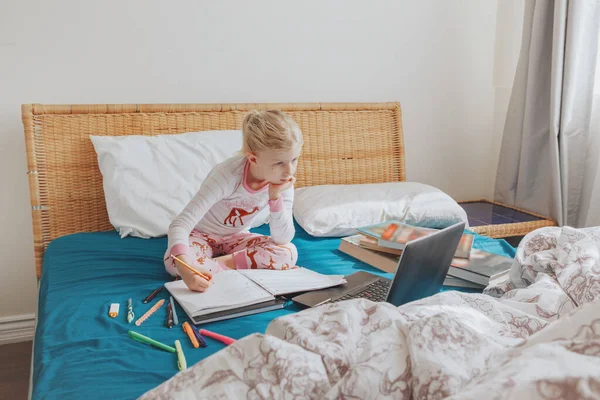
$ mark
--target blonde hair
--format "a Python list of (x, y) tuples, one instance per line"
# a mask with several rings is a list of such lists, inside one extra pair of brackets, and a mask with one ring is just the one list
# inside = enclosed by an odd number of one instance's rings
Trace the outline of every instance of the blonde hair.
[(278, 110), (269, 110), (261, 111), (253, 110), (248, 113), (244, 119), (242, 125), (243, 139), (243, 146), (242, 150), (245, 154), (249, 152), (256, 153), (266, 150), (287, 151), (291, 149), (295, 144), (303, 145), (303, 136), (301, 131), (297, 124), (290, 116), (283, 112)]

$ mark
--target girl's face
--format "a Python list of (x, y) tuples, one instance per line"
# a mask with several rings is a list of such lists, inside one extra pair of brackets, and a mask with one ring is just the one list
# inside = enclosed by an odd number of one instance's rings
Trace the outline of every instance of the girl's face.
[(281, 151), (265, 150), (256, 154), (252, 153), (248, 153), (248, 159), (254, 166), (253, 170), (254, 178), (261, 180), (265, 180), (273, 184), (281, 184), (286, 182), (295, 174), (299, 157), (301, 152), (301, 145), (296, 144), (289, 151)]

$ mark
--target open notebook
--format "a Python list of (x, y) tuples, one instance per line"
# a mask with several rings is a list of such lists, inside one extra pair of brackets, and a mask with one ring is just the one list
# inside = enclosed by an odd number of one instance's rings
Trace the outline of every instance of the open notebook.
[(286, 294), (304, 292), (332, 287), (346, 283), (345, 277), (341, 275), (323, 275), (301, 267), (281, 271), (275, 270), (231, 270), (223, 271), (213, 275), (213, 283), (207, 291), (202, 293), (190, 291), (182, 280), (164, 283), (166, 288), (180, 305), (195, 324), (205, 323), (282, 308), (285, 301), (278, 297)]

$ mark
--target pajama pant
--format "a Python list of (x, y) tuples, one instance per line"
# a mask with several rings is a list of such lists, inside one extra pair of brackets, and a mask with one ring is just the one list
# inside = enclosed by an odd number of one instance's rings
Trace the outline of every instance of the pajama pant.
[[(284, 270), (295, 267), (298, 256), (296, 247), (291, 243), (280, 245), (275, 244), (270, 237), (248, 232), (242, 232), (225, 237), (203, 233), (193, 230), (189, 238), (190, 257), (193, 257), (194, 266), (199, 266), (213, 273), (217, 272), (222, 269), (228, 269), (211, 258), (233, 253), (236, 269), (261, 269)], [(178, 275), (174, 262), (169, 256), (168, 249), (164, 261), (167, 272), (174, 276)]]

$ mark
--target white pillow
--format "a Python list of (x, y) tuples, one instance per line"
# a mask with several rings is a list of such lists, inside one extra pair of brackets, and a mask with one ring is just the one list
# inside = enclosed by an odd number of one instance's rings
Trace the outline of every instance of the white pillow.
[(356, 234), (355, 228), (395, 219), (412, 225), (435, 228), (442, 228), (463, 221), (468, 225), (466, 212), (455, 200), (437, 188), (424, 184), (412, 182), (396, 182), (392, 183), (344, 185), (325, 185), (295, 189), (294, 216), (299, 225), (312, 236), (325, 237), (340, 237)]
[[(108, 214), (111, 223), (123, 238), (129, 235), (144, 238), (165, 236), (171, 222), (183, 209), (195, 194), (211, 169), (217, 164), (234, 155), (242, 146), (242, 133), (238, 130), (230, 131), (208, 131), (156, 136), (90, 136), (98, 158), (98, 164), (103, 177), (103, 185)], [(265, 223), (270, 211), (266, 209), (258, 215), (253, 224), (254, 227)]]

